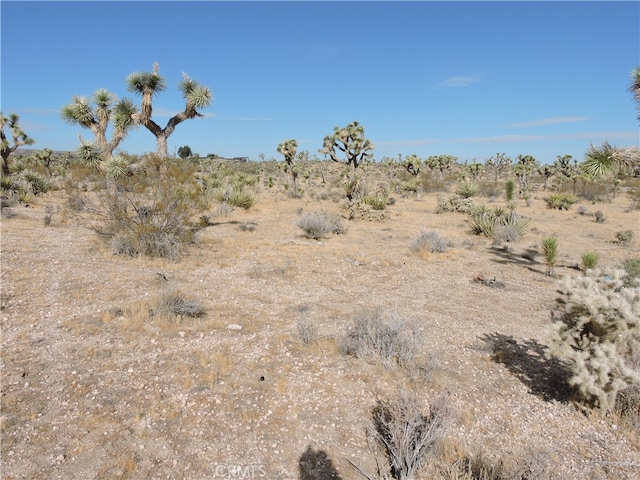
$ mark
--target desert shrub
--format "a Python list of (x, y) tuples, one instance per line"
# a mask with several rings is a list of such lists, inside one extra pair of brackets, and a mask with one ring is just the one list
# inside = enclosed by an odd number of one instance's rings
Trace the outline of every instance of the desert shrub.
[(605, 275), (601, 270), (590, 270), (584, 275), (566, 277), (559, 287), (555, 308), (552, 313), (551, 347), (550, 355), (568, 363), (572, 373), (569, 383), (577, 387), (583, 399), (605, 412), (613, 410), (619, 392), (640, 382), (640, 372), (631, 362), (633, 355), (640, 351), (640, 287), (626, 286), (624, 282), (625, 272), (620, 269)]
[(469, 215), (467, 220), (472, 232), (477, 235), (484, 235), (495, 240), (511, 242), (519, 240), (525, 233), (529, 223), (528, 219), (522, 217), (512, 211), (508, 213), (504, 208), (498, 207), (490, 210), (485, 207), (480, 207), (472, 211)]
[(412, 251), (417, 253), (425, 251), (433, 253), (439, 253), (444, 252), (453, 244), (440, 236), (437, 232), (429, 231), (430, 232), (422, 231), (413, 242), (411, 249)]
[(556, 237), (551, 236), (544, 239), (542, 243), (542, 250), (544, 259), (548, 269), (546, 274), (551, 276), (555, 276), (555, 272), (554, 268), (557, 261), (558, 249), (558, 241)]
[(135, 256), (140, 255), (178, 260), (184, 248), (195, 243), (196, 230), (190, 219), (205, 207), (199, 201), (201, 191), (193, 183), (176, 184), (171, 177), (158, 178), (151, 188), (143, 189), (139, 193), (138, 189), (120, 188), (122, 184), (116, 183), (116, 188), (98, 193), (96, 201), (78, 195), (73, 197), (70, 214), (84, 226), (91, 229), (106, 241), (110, 242), (116, 254)]
[(469, 213), (474, 207), (474, 203), (472, 198), (464, 198), (457, 194), (455, 194), (447, 199), (442, 198), (438, 198), (438, 204), (436, 209), (436, 213), (453, 212), (465, 213)]
[(372, 412), (372, 435), (386, 454), (391, 476), (398, 480), (406, 480), (413, 479), (418, 471), (424, 464), (428, 454), (438, 443), (444, 431), (444, 421), (446, 414), (443, 401), (437, 402), (430, 405), (413, 393), (402, 389), (397, 396), (387, 400), (378, 400)]
[(554, 209), (565, 210), (569, 210), (571, 206), (577, 202), (578, 200), (574, 194), (570, 193), (562, 192), (564, 193), (556, 193), (544, 198), (544, 200), (549, 208)]
[(374, 210), (380, 211), (385, 209), (389, 203), (389, 198), (387, 192), (377, 192), (372, 195), (367, 195), (363, 196), (362, 201), (365, 204), (370, 206)]
[(594, 215), (596, 223), (605, 223), (606, 221), (606, 215), (601, 210), (597, 210)]
[(356, 317), (348, 327), (345, 333), (339, 341), (339, 349), (342, 354), (377, 361), (389, 369), (397, 367), (409, 372), (414, 372), (423, 368), (420, 357), (422, 346), (422, 338), (416, 326), (411, 322), (393, 315), (385, 317), (380, 308), (373, 311), (364, 313)]
[(305, 345), (309, 345), (317, 341), (319, 337), (317, 325), (308, 315), (309, 310), (309, 306), (305, 305), (301, 305), (298, 309), (299, 315), (296, 322), (296, 333), (301, 342)]
[(478, 194), (479, 188), (477, 184), (473, 182), (461, 182), (457, 184), (456, 192), (460, 197), (465, 198), (470, 198), (475, 196)]
[(592, 270), (596, 267), (599, 260), (599, 255), (595, 252), (584, 252), (581, 258), (582, 264), (582, 271), (585, 272), (588, 270)]
[(584, 216), (590, 214), (585, 206), (579, 206), (577, 210), (577, 213), (580, 215)]
[(619, 231), (615, 233), (616, 242), (622, 244), (628, 244), (632, 242), (634, 236), (634, 232), (631, 230), (626, 230), (622, 231)]
[(328, 213), (323, 211), (318, 211), (316, 212), (311, 212), (300, 216), (296, 224), (300, 228), (304, 231), (304, 235), (309, 238), (316, 239), (324, 238), (330, 234), (341, 234), (345, 232), (341, 217), (337, 215)]
[(628, 287), (632, 285), (640, 279), (640, 257), (636, 257), (634, 258), (630, 258), (624, 261), (623, 268), (626, 273), (625, 278), (625, 283)]
[(220, 203), (225, 203), (231, 206), (241, 208), (248, 210), (255, 205), (257, 199), (256, 194), (252, 191), (244, 188), (241, 183), (237, 183), (234, 185), (229, 185), (223, 188), (216, 189), (213, 193), (213, 198)]
[(181, 317), (191, 317), (195, 318), (204, 316), (206, 311), (202, 305), (197, 300), (189, 299), (182, 292), (171, 290), (166, 292), (161, 296), (156, 309), (152, 310), (152, 314), (169, 314)]

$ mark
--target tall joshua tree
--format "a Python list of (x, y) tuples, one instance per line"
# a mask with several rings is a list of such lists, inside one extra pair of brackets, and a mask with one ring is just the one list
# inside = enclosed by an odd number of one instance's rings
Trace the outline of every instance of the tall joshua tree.
[[(374, 144), (369, 140), (365, 138), (364, 129), (357, 121), (355, 121), (343, 128), (337, 127), (334, 128), (334, 133), (325, 137), (323, 143), (323, 148), (318, 151), (328, 156), (334, 161), (340, 163), (344, 163), (350, 166), (355, 170), (361, 163), (371, 155), (370, 151), (374, 149)], [(336, 149), (345, 153), (346, 159), (342, 160), (338, 157)]]
[(166, 89), (166, 81), (159, 73), (159, 65), (155, 61), (152, 72), (138, 72), (130, 74), (127, 79), (128, 90), (141, 96), (141, 111), (133, 116), (136, 123), (143, 125), (156, 137), (158, 156), (162, 159), (168, 158), (168, 147), (167, 142), (168, 138), (179, 124), (188, 119), (205, 116), (197, 111), (211, 105), (213, 101), (213, 94), (209, 88), (192, 79), (185, 72), (179, 87), (186, 102), (184, 110), (171, 117), (165, 127), (161, 128), (151, 117), (153, 112), (152, 104), (154, 96)]
[[(88, 97), (74, 95), (71, 102), (62, 108), (61, 117), (67, 123), (79, 125), (90, 130), (94, 134), (98, 151), (104, 161), (112, 158), (113, 152), (126, 136), (131, 128), (135, 127), (134, 117), (137, 112), (137, 108), (131, 99), (120, 100), (116, 95), (103, 88), (95, 91), (93, 95), (93, 105)], [(112, 138), (107, 141), (107, 129), (111, 121), (113, 128)], [(80, 148), (88, 148), (80, 136), (83, 146)]]
[[(0, 154), (2, 161), (2, 176), (9, 175), (9, 155), (22, 146), (34, 144), (34, 140), (25, 133), (19, 125), (19, 116), (12, 112), (7, 119), (0, 111)], [(13, 144), (12, 146), (7, 139), (4, 131), (5, 123), (10, 127)]]
[(297, 149), (297, 143), (295, 139), (290, 139), (284, 141), (277, 146), (277, 151), (283, 155), (285, 160), (287, 169), (288, 169), (291, 176), (293, 192), (297, 194), (297, 181), (298, 171), (296, 167), (293, 162), (296, 157)]

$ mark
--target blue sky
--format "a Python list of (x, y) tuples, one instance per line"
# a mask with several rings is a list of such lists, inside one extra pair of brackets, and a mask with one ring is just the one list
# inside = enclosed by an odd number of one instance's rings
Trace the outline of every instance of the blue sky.
[[(170, 152), (185, 144), (201, 155), (247, 156), (256, 161), (261, 153), (280, 160), (276, 147), (284, 139), (296, 138), (300, 149), (316, 155), (326, 134), (357, 119), (375, 145), (374, 158), (414, 154), (424, 157), (444, 153), (482, 162), (498, 152), (533, 155), (543, 163), (553, 162), (558, 155), (570, 154), (582, 161), (590, 143), (637, 144), (639, 140), (637, 113), (629, 91), (631, 69), (640, 65), (640, 2), (210, 2), (17, 2), (1, 1), (1, 106), (3, 113), (18, 112), (23, 128), (37, 141), (33, 148), (76, 149), (79, 134), (90, 140), (91, 132), (61, 122), (60, 109), (75, 95), (91, 95), (96, 89), (105, 87), (122, 98), (128, 96), (125, 79), (132, 72), (150, 70), (156, 60), (169, 87), (154, 100), (154, 120), (162, 126), (184, 106), (178, 87), (183, 71), (212, 89), (215, 101), (202, 118), (183, 122), (169, 139)], [(132, 153), (155, 152), (155, 137), (142, 126), (127, 137), (119, 149)]]

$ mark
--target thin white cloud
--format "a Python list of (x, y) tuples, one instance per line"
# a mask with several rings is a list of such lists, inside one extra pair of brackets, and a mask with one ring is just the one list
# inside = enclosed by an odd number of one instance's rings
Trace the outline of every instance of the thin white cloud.
[(538, 141), (565, 140), (585, 139), (604, 138), (614, 140), (618, 140), (637, 141), (638, 136), (637, 132), (631, 131), (603, 131), (599, 132), (584, 132), (568, 134), (544, 135), (503, 135), (479, 137), (439, 138), (407, 140), (395, 141), (379, 141), (375, 142), (376, 146), (395, 147), (407, 147), (443, 143), (508, 143)]
[(438, 87), (467, 87), (473, 84), (478, 82), (482, 79), (482, 75), (476, 74), (477, 75), (451, 77), (444, 80), (438, 83)]
[(569, 116), (565, 117), (555, 117), (540, 119), (529, 121), (521, 122), (510, 124), (509, 127), (518, 128), (550, 125), (554, 124), (565, 123), (579, 122), (586, 121), (590, 119), (589, 117), (579, 116)]

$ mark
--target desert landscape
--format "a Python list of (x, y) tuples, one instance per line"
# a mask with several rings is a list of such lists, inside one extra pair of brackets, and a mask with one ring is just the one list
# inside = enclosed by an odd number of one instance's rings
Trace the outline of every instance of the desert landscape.
[[(505, 183), (512, 174), (465, 176), (466, 165), (456, 164), (442, 174), (426, 168), (416, 175), (392, 161), (363, 164), (358, 170), (358, 197), (342, 164), (325, 160), (301, 162), (296, 182), (281, 162), (232, 162), (216, 159), (172, 160), (169, 165), (124, 177), (110, 185), (103, 174), (73, 163), (52, 177), (49, 191), (21, 198), (5, 197), (2, 212), (2, 336), (1, 463), (3, 479), (174, 479), (255, 478), (304, 480), (378, 478), (458, 479), (632, 479), (640, 477), (640, 403), (604, 413), (582, 401), (568, 383), (568, 366), (547, 356), (559, 282), (585, 273), (584, 253), (593, 252), (600, 270), (613, 273), (640, 255), (639, 178), (570, 182), (533, 175), (525, 191), (506, 200)], [(136, 225), (163, 208), (166, 222), (183, 220), (188, 241), (141, 252), (118, 236), (117, 221)], [(476, 235), (470, 227), (470, 210), (448, 211), (456, 191), (471, 184), (478, 190), (467, 196), (473, 206), (515, 212), (523, 222), (517, 234)], [(382, 442), (402, 430), (417, 418), (425, 442), (407, 472), (391, 466), (393, 449)], [(551, 208), (548, 197), (555, 193), (569, 193), (576, 188), (576, 203), (565, 209)], [(549, 266), (542, 247), (547, 237), (557, 238), (557, 259)], [(377, 349), (359, 335), (377, 329), (388, 343)], [(167, 203), (170, 180), (190, 191)], [(236, 193), (246, 194), (243, 203), (232, 197)], [(405, 456), (417, 445), (409, 441)]]

